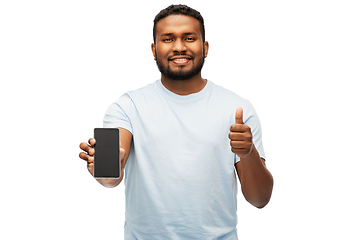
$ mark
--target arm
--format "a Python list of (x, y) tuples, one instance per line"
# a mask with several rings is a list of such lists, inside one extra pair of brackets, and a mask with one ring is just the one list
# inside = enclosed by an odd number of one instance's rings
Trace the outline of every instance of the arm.
[(259, 154), (254, 146), (248, 157), (242, 158), (240, 162), (236, 163), (235, 167), (240, 181), (241, 185), (242, 192), (246, 200), (254, 206), (260, 208), (265, 207), (270, 200), (272, 192), (273, 184), (273, 178), (271, 174), (268, 170), (265, 165), (265, 161), (259, 157)]
[[(132, 134), (127, 130), (120, 128), (120, 162), (121, 167), (120, 172), (120, 177), (116, 179), (96, 179), (100, 184), (106, 187), (110, 188), (115, 187), (119, 184), (120, 184), (124, 176), (124, 170), (130, 151), (132, 139)], [(87, 166), (88, 170), (92, 176), (94, 176), (94, 172), (93, 167), (94, 158), (93, 156), (95, 152), (94, 147), (96, 141), (94, 138), (90, 138), (88, 144), (84, 142), (80, 144), (80, 148), (86, 152), (81, 152), (79, 155), (80, 158), (86, 161), (87, 161)]]
[(272, 193), (273, 185), (273, 177), (266, 167), (265, 160), (261, 159), (257, 150), (252, 141), (252, 135), (250, 127), (244, 124), (243, 119), (243, 112), (242, 108), (238, 108), (236, 112), (236, 122), (231, 126), (229, 135), (232, 151), (240, 157), (240, 162), (236, 163), (235, 167), (241, 184), (241, 188), (244, 196), (247, 201), (256, 207), (263, 208), (269, 201)]

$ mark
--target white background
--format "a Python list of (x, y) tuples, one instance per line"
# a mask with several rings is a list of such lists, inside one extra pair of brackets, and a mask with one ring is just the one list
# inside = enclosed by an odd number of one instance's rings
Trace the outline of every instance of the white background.
[[(163, 1), (101, 1), (97, 0), (29, 1), (8, 0), (0, 2), (0, 38), (1, 170), (0, 239), (107, 239), (123, 239), (124, 209), (124, 184), (112, 189), (103, 188), (87, 172), (85, 162), (78, 158), (80, 142), (85, 141), (93, 135), (93, 128), (102, 126), (102, 118), (109, 105), (125, 92), (153, 82), (160, 77), (151, 52), (153, 18), (162, 9), (175, 2)], [(238, 199), (238, 234), (240, 239), (349, 239), (359, 239), (358, 225), (359, 205), (359, 134), (360, 26), (359, 1), (340, 0), (264, 1), (192, 1), (182, 2), (200, 11), (205, 19), (206, 37), (210, 44), (210, 51), (203, 70), (203, 77), (229, 89), (250, 100), (255, 107), (261, 120), (268, 167), (274, 176), (275, 184), (271, 202), (261, 211), (246, 203), (240, 191)]]

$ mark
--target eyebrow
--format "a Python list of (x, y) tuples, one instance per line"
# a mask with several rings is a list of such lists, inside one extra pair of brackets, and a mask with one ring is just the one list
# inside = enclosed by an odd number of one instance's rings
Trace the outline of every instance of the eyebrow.
[[(197, 33), (195, 32), (187, 32), (183, 34), (187, 36), (190, 35), (197, 35)], [(171, 36), (175, 34), (172, 33), (164, 33), (159, 36)]]

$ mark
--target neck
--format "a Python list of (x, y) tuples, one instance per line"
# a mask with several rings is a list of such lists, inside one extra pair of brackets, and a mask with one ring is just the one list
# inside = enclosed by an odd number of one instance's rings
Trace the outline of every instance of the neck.
[(166, 77), (163, 75), (161, 75), (161, 81), (164, 86), (170, 91), (175, 93), (179, 95), (187, 95), (199, 92), (206, 86), (207, 80), (206, 80), (201, 77), (201, 73), (200, 73), (192, 78), (185, 80), (176, 80), (170, 79)]

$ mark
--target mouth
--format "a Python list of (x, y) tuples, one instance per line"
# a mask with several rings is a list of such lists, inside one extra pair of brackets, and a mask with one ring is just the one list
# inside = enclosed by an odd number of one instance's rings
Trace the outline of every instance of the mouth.
[(191, 59), (192, 61), (192, 57), (188, 55), (175, 55), (177, 56), (173, 56), (169, 58), (168, 57), (168, 61), (169, 61), (175, 64), (180, 65), (187, 64)]

